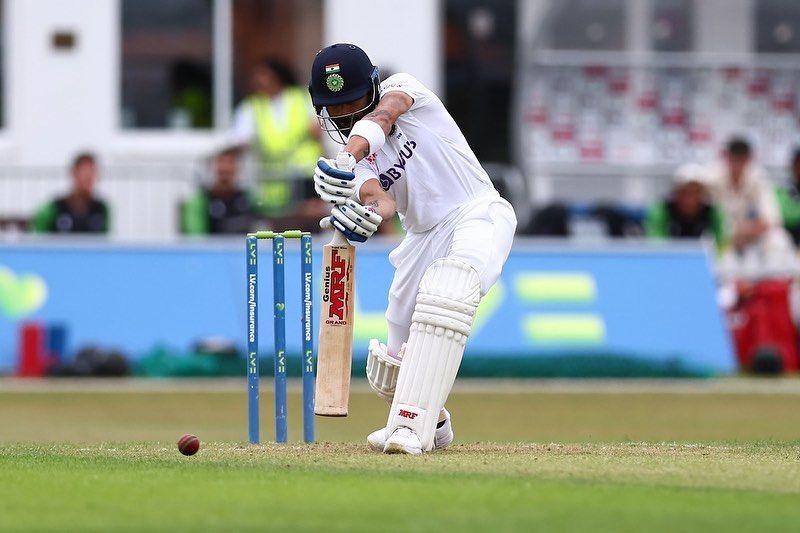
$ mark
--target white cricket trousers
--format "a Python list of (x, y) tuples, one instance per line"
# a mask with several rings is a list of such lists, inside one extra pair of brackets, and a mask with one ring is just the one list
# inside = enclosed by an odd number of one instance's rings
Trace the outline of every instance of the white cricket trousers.
[(517, 223), (512, 206), (498, 195), (492, 194), (480, 197), (452, 212), (435, 227), (424, 233), (408, 233), (398, 247), (390, 253), (389, 260), (396, 270), (389, 292), (386, 316), (388, 323), (387, 347), (390, 354), (395, 355), (407, 340), (420, 282), (427, 269), (435, 260), (446, 257), (457, 258), (471, 265), (479, 273), (481, 284), (481, 296), (485, 295), (499, 277), (510, 252)]

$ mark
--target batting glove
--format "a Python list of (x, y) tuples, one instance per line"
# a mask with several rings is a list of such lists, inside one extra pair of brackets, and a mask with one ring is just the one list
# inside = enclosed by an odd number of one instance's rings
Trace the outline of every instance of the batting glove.
[(353, 196), (355, 185), (354, 181), (355, 175), (353, 171), (356, 164), (354, 156), (348, 152), (340, 151), (335, 160), (319, 158), (314, 174), (314, 188), (322, 200), (338, 205), (343, 204), (346, 199)]
[(328, 229), (332, 227), (343, 233), (348, 240), (356, 242), (364, 242), (377, 231), (378, 227), (383, 220), (381, 216), (369, 208), (363, 206), (351, 198), (345, 200), (344, 204), (336, 205), (331, 212), (331, 216), (325, 218), (320, 221), (320, 226), (324, 229)]

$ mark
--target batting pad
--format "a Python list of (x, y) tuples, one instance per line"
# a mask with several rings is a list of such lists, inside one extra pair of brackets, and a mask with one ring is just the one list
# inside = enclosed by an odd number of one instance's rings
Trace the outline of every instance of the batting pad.
[(405, 347), (405, 343), (401, 348), (400, 353), (395, 357), (389, 354), (385, 345), (381, 343), (376, 339), (372, 339), (369, 344), (366, 369), (366, 374), (370, 387), (382, 398), (391, 404), (395, 391), (400, 365)]
[(426, 271), (420, 283), (409, 337), (401, 364), (395, 393), (387, 425), (387, 436), (400, 426), (410, 427), (420, 437), (423, 450), (429, 451), (433, 448), (434, 436), (439, 414), (453, 385), (464, 351), (466, 340), (470, 334), (475, 311), (480, 301), (480, 276), (470, 265), (458, 259), (444, 258), (435, 261)]

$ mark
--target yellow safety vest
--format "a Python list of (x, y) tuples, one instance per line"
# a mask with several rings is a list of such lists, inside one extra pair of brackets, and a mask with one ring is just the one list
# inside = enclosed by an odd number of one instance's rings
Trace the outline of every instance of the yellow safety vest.
[(288, 88), (283, 91), (282, 97), (285, 108), (284, 120), (278, 120), (274, 112), (272, 103), (268, 97), (261, 95), (250, 96), (249, 100), (255, 119), (259, 145), (267, 176), (260, 182), (257, 203), (266, 214), (276, 214), (287, 209), (291, 201), (291, 184), (288, 180), (276, 179), (292, 172), (307, 173), (310, 178), (317, 160), (322, 153), (322, 147), (309, 133), (308, 109), (311, 105), (310, 98), (306, 92), (299, 88)]

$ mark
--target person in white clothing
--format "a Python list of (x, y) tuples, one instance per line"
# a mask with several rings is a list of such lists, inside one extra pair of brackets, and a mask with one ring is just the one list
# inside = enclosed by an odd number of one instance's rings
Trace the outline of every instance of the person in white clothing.
[(776, 194), (765, 173), (753, 160), (752, 149), (746, 139), (732, 138), (726, 147), (723, 160), (708, 169), (707, 185), (714, 201), (721, 208), (733, 242), (733, 249), (722, 258), (722, 270), (729, 275), (764, 275), (770, 271), (785, 268), (788, 261), (792, 261), (792, 247), (790, 237), (784, 229)]
[(342, 42), (321, 50), (314, 59), (309, 90), (323, 129), (344, 145), (334, 160), (319, 159), (315, 173), (315, 188), (320, 197), (334, 205), (330, 216), (322, 220), (323, 227), (335, 227), (351, 241), (364, 242), (376, 231), (381, 222), (398, 214), (407, 233), (401, 244), (388, 256), (396, 271), (387, 299), (388, 338), (385, 345), (375, 338), (370, 344), (367, 362), (367, 377), (373, 389), (391, 405), (386, 426), (368, 436), (369, 445), (386, 453), (418, 454), (449, 445), (453, 438), (450, 416), (444, 405), (456, 377), (477, 304), (498, 278), (510, 251), (517, 221), (512, 206), (498, 194), (452, 117), (437, 96), (411, 75), (399, 72), (380, 83), (378, 70), (361, 48)]

